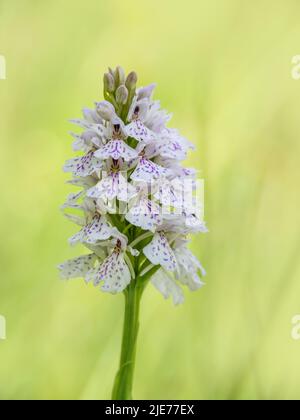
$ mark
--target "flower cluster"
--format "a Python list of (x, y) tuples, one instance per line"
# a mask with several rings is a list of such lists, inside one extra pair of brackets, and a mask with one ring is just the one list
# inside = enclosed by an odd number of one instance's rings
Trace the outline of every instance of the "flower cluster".
[(104, 101), (95, 103), (95, 110), (83, 109), (83, 118), (71, 121), (83, 130), (81, 134), (71, 133), (74, 138), (73, 149), (80, 155), (67, 161), (64, 167), (64, 172), (70, 172), (73, 176), (69, 183), (80, 188), (80, 192), (70, 194), (62, 207), (68, 219), (80, 226), (80, 230), (69, 240), (71, 245), (82, 243), (90, 253), (68, 261), (59, 266), (62, 278), (67, 279), (81, 277), (97, 286), (101, 284), (102, 291), (113, 293), (123, 292), (131, 281), (146, 282), (150, 279), (154, 286), (167, 298), (172, 296), (175, 305), (183, 301), (182, 285), (187, 285), (191, 291), (203, 286), (201, 278), (206, 273), (200, 263), (188, 248), (188, 235), (206, 231), (206, 227), (196, 213), (194, 199), (196, 171), (184, 168), (181, 163), (187, 156), (188, 151), (194, 149), (193, 145), (180, 135), (178, 131), (167, 127), (171, 115), (160, 108), (160, 102), (151, 99), (155, 85), (137, 89), (137, 74), (133, 72), (126, 76), (121, 66), (104, 74)]

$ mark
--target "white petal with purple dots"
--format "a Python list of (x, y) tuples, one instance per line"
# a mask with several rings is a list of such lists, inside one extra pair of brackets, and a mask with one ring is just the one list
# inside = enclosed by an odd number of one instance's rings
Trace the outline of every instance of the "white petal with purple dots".
[(147, 246), (143, 250), (144, 254), (149, 260), (153, 265), (160, 265), (168, 271), (175, 272), (178, 268), (178, 267), (175, 255), (164, 233), (163, 232), (159, 232), (154, 235), (152, 242)]
[(123, 140), (110, 140), (107, 144), (97, 151), (96, 150), (95, 155), (98, 159), (105, 160), (111, 158), (115, 160), (122, 158), (127, 162), (137, 158), (138, 157), (138, 153), (124, 142)]
[(110, 256), (106, 258), (104, 262), (100, 265), (98, 269), (94, 270), (88, 276), (88, 280), (93, 280), (94, 285), (97, 286), (101, 283), (103, 283), (101, 290), (105, 292), (113, 293), (113, 294), (122, 292), (127, 286), (131, 280), (131, 276), (130, 271), (125, 261), (123, 252), (114, 251)]
[(102, 166), (102, 163), (97, 159), (95, 159), (93, 151), (89, 151), (86, 155), (69, 160), (68, 160), (64, 166), (64, 171), (73, 173), (74, 176), (84, 177), (92, 175), (95, 171), (98, 168)]
[(91, 222), (86, 225), (84, 229), (84, 234), (83, 241), (89, 244), (95, 244), (99, 241), (104, 241), (108, 239), (112, 236), (112, 228), (107, 221), (105, 217), (106, 216), (96, 215)]
[(149, 129), (139, 120), (135, 120), (126, 126), (126, 132), (129, 137), (131, 137), (140, 142), (149, 143), (153, 141), (158, 137)]
[(145, 230), (149, 230), (154, 232), (157, 227), (162, 224), (161, 208), (157, 204), (145, 197), (141, 198), (136, 204), (132, 206), (126, 216), (126, 220), (135, 226), (140, 227)]
[(87, 274), (87, 272), (91, 270), (94, 265), (97, 258), (96, 254), (89, 254), (72, 259), (65, 262), (59, 265), (58, 267), (62, 279), (69, 279), (83, 277)]
[(87, 191), (87, 196), (91, 198), (106, 200), (111, 201), (117, 198), (121, 201), (127, 202), (131, 200), (136, 194), (136, 189), (130, 184), (127, 181), (124, 177), (121, 172), (114, 172), (106, 176), (95, 186)]
[(143, 157), (142, 157), (135, 170), (131, 175), (131, 179), (134, 181), (151, 182), (154, 180), (165, 177), (168, 175), (168, 170)]

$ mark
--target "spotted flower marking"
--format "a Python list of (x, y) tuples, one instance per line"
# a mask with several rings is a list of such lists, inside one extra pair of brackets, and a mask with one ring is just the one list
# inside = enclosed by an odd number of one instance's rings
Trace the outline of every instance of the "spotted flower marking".
[(75, 245), (79, 242), (90, 244), (95, 244), (100, 241), (108, 240), (112, 235), (112, 229), (106, 220), (104, 216), (95, 215), (92, 221), (84, 226), (81, 230), (71, 237), (69, 241), (71, 245)]
[(115, 159), (113, 160), (118, 160), (122, 157), (127, 162), (138, 157), (138, 153), (133, 149), (126, 144), (124, 140), (113, 139), (111, 141), (96, 152), (95, 151), (95, 156), (100, 159), (102, 160), (106, 160), (110, 158)]
[(102, 143), (101, 138), (98, 137), (95, 132), (91, 131), (86, 131), (86, 132), (80, 135), (77, 134), (72, 132), (70, 133), (75, 140), (72, 146), (74, 151), (82, 151), (87, 152), (92, 148), (96, 146), (97, 147), (101, 147)]
[(100, 198), (105, 201), (111, 201), (117, 198), (121, 201), (127, 202), (136, 195), (136, 189), (131, 185), (127, 181), (124, 177), (120, 172), (112, 172), (98, 183), (97, 185), (87, 191), (87, 196), (91, 198)]
[(187, 154), (183, 147), (182, 146), (178, 141), (174, 139), (175, 140), (170, 140), (166, 143), (161, 146), (159, 150), (161, 156), (166, 157), (171, 159), (182, 160), (186, 159), (187, 155)]
[(192, 168), (186, 168), (181, 166), (180, 162), (176, 161), (173, 159), (167, 158), (160, 156), (156, 156), (156, 152), (152, 155), (157, 157), (155, 159), (155, 163), (166, 168), (168, 170), (168, 174), (169, 178), (173, 179), (176, 178), (186, 178), (195, 179), (196, 177), (196, 170)]
[(105, 128), (103, 124), (102, 123), (98, 124), (99, 123), (90, 122), (85, 119), (71, 119), (70, 122), (86, 130), (91, 131), (97, 136), (103, 137), (101, 136), (103, 136), (105, 132)]
[(69, 260), (62, 264), (58, 266), (62, 279), (70, 279), (84, 277), (93, 267), (97, 258), (95, 254), (91, 254), (82, 256)]
[(94, 158), (94, 153), (91, 149), (86, 155), (72, 159), (66, 162), (64, 169), (65, 172), (72, 172), (74, 176), (83, 177), (89, 176), (93, 174), (97, 168), (101, 167), (101, 162), (98, 160)]
[(145, 126), (139, 119), (132, 121), (131, 123), (126, 126), (126, 131), (129, 137), (131, 137), (135, 139), (140, 142), (143, 142), (148, 143), (155, 140), (156, 137), (154, 133)]
[(166, 158), (173, 159), (177, 161), (182, 161), (186, 159), (188, 151), (194, 149), (194, 146), (184, 138), (180, 136), (177, 130), (167, 129), (163, 131), (160, 143), (158, 148), (160, 157)]
[(134, 172), (132, 173), (131, 178), (134, 181), (139, 181), (149, 183), (153, 181), (154, 180), (165, 177), (168, 175), (168, 170), (143, 157), (142, 157), (139, 162)]
[(149, 99), (155, 86), (152, 85), (141, 90), (138, 93), (132, 104), (132, 106), (129, 112), (128, 118), (130, 122), (126, 127), (126, 132), (128, 136), (133, 138), (139, 142), (148, 143), (152, 142), (156, 140), (158, 136), (150, 129), (143, 123), (146, 117), (149, 110)]
[(87, 277), (88, 279), (93, 281), (95, 286), (97, 286), (101, 283), (104, 283), (101, 289), (106, 292), (114, 293), (118, 293), (124, 290), (131, 281), (131, 275), (128, 267), (125, 261), (124, 257), (124, 253), (121, 248), (119, 241), (113, 252), (110, 256), (106, 258), (99, 268), (90, 272)]
[(162, 224), (161, 207), (155, 203), (144, 197), (138, 202), (138, 203), (131, 207), (129, 211), (126, 216), (126, 220), (135, 226), (140, 227), (145, 230), (149, 230), (154, 232), (158, 226)]
[(146, 257), (150, 260), (153, 265), (160, 265), (168, 271), (174, 272), (178, 269), (175, 255), (164, 233), (160, 232), (155, 234), (152, 241), (149, 245), (144, 248), (144, 253)]
[(162, 225), (161, 225), (160, 229), (164, 231), (176, 233), (185, 236), (191, 233), (207, 233), (208, 231), (206, 226), (204, 222), (198, 219), (195, 214), (187, 214), (180, 211), (180, 214), (174, 212), (164, 216)]

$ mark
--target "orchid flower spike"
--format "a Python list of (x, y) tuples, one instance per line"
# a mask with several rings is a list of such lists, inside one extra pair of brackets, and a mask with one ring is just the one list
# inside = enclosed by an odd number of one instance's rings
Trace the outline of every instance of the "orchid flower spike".
[[(137, 89), (137, 73), (131, 72), (127, 77), (121, 66), (104, 74), (104, 100), (95, 104), (95, 110), (83, 110), (83, 118), (72, 120), (83, 132), (71, 135), (75, 138), (73, 149), (81, 154), (65, 162), (64, 171), (72, 174), (74, 178), (69, 183), (80, 188), (80, 192), (71, 194), (62, 208), (67, 218), (82, 228), (70, 238), (69, 242), (73, 246), (79, 243), (87, 248), (88, 253), (59, 265), (62, 278), (67, 279), (81, 277), (97, 286), (101, 285), (102, 292), (119, 293), (125, 290), (131, 282), (140, 282), (144, 287), (150, 280), (165, 298), (172, 297), (175, 304), (183, 303), (184, 297), (182, 287), (186, 286), (193, 291), (199, 289), (203, 284), (202, 277), (206, 274), (201, 264), (188, 248), (187, 236), (207, 231), (205, 225), (196, 214), (193, 204), (193, 188), (196, 170), (184, 168), (181, 163), (194, 148), (192, 144), (180, 135), (178, 131), (167, 127), (171, 115), (160, 108), (160, 102), (152, 99), (155, 84)], [(192, 185), (190, 191), (187, 184)]]

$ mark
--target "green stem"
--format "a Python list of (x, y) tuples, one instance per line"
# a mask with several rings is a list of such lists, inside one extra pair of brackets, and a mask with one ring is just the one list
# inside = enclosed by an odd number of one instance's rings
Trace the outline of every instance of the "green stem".
[(136, 281), (132, 281), (125, 291), (125, 313), (123, 334), (121, 355), (120, 362), (120, 366), (115, 379), (112, 395), (113, 400), (132, 400), (132, 391), (135, 362), (137, 341), (139, 326), (139, 311), (143, 288), (139, 286), (138, 278)]
[(133, 242), (129, 245), (133, 248), (139, 244), (139, 243), (145, 239), (149, 238), (149, 237), (153, 236), (153, 233), (151, 232), (146, 232), (140, 236), (133, 241)]

